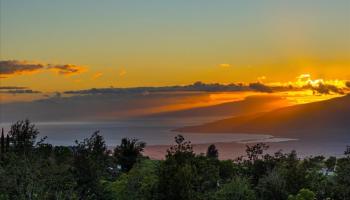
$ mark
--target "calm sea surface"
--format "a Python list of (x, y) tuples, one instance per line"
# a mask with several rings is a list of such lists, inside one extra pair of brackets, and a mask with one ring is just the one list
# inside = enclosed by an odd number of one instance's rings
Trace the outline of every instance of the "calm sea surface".
[[(103, 135), (108, 146), (114, 146), (120, 143), (120, 141), (123, 137), (136, 138), (146, 142), (149, 145), (166, 145), (173, 144), (174, 138), (179, 133), (172, 131), (173, 129), (190, 125), (195, 125), (210, 121), (211, 119), (203, 118), (190, 119), (138, 119), (107, 122), (34, 122), (40, 131), (40, 137), (47, 136), (47, 142), (56, 145), (73, 145), (75, 140), (81, 140), (90, 136), (93, 132), (98, 131)], [(187, 139), (192, 141), (192, 143), (200, 144), (204, 143), (225, 142), (240, 141), (244, 142), (248, 140), (258, 140), (271, 139), (270, 135), (237, 134), (211, 134), (189, 133), (181, 133)], [(5, 128), (5, 133), (9, 128), (11, 124), (9, 123), (2, 123), (0, 126)]]
[[(113, 147), (120, 143), (121, 139), (125, 137), (138, 139), (144, 141), (149, 145), (169, 145), (174, 144), (174, 137), (179, 134), (171, 130), (185, 126), (202, 124), (206, 122), (213, 121), (213, 119), (204, 118), (186, 119), (162, 119), (142, 119), (124, 120), (109, 122), (34, 122), (40, 131), (39, 137), (47, 136), (47, 142), (56, 145), (73, 145), (75, 140), (80, 141), (91, 136), (92, 132), (99, 131), (103, 135), (108, 146)], [(270, 135), (258, 134), (227, 134), (213, 133), (209, 134), (197, 133), (180, 133), (188, 140), (195, 144), (218, 143), (226, 143), (235, 142), (239, 143), (264, 142), (270, 142), (274, 144), (273, 150), (283, 149), (287, 151), (296, 149), (298, 153), (305, 156), (310, 155), (336, 155), (340, 156), (344, 151), (347, 144), (350, 145), (350, 135), (343, 138), (335, 139), (325, 138), (321, 140), (306, 141), (295, 138), (277, 138)], [(4, 128), (6, 133), (9, 130), (11, 123), (0, 123), (0, 127)], [(230, 151), (230, 149), (225, 150)]]

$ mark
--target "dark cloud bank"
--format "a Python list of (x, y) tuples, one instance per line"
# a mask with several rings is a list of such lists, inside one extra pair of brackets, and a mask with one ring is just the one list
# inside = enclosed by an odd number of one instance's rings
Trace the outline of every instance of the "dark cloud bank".
[(38, 91), (37, 91), (29, 89), (17, 89), (15, 90), (0, 90), (0, 93), (7, 94), (37, 94), (42, 92)]
[(10, 90), (23, 89), (27, 89), (27, 87), (12, 86), (0, 86), (0, 90)]
[[(67, 91), (63, 93), (67, 94), (84, 95), (101, 94), (105, 94), (142, 93), (147, 94), (153, 92), (171, 92), (192, 91), (215, 92), (224, 92), (247, 91), (253, 91), (258, 92), (269, 93), (287, 91), (291, 91), (312, 90), (318, 94), (329, 94), (331, 93), (344, 94), (343, 88), (339, 88), (334, 85), (325, 84), (321, 83), (316, 86), (313, 86), (309, 84), (301, 87), (295, 87), (291, 85), (287, 86), (269, 86), (259, 82), (251, 83), (247, 85), (240, 83), (236, 84), (232, 83), (227, 85), (223, 84), (216, 83), (208, 84), (200, 82), (195, 82), (194, 84), (182, 86), (176, 86), (154, 87), (146, 87), (124, 88), (112, 88), (114, 87), (107, 88), (94, 88), (86, 90), (81, 90)], [(348, 82), (347, 85), (350, 85)]]
[(124, 88), (112, 88), (114, 87), (106, 88), (94, 88), (86, 90), (67, 91), (63, 93), (68, 94), (80, 94), (84, 95), (89, 94), (107, 94), (140, 93), (147, 94), (153, 92), (177, 92), (186, 91), (221, 92), (247, 91), (251, 91), (264, 92), (270, 93), (276, 91), (291, 89), (290, 87), (285, 88), (281, 87), (270, 87), (265, 85), (261, 83), (252, 83), (248, 85), (240, 84), (227, 84), (227, 85), (216, 83), (208, 84), (200, 82), (195, 82), (194, 84), (182, 86), (176, 86), (154, 87), (146, 87)]
[(350, 88), (350, 81), (347, 81), (346, 84), (346, 86)]
[(28, 88), (29, 87), (12, 86), (0, 86), (0, 93), (5, 94), (36, 94), (41, 93), (40, 91), (36, 91)]

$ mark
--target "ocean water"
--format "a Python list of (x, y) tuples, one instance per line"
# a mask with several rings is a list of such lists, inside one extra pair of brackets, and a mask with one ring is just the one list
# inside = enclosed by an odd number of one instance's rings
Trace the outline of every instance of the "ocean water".
[[(81, 141), (85, 138), (87, 138), (96, 131), (99, 131), (106, 141), (108, 146), (114, 146), (120, 143), (121, 139), (125, 137), (132, 138), (136, 138), (145, 142), (149, 145), (170, 145), (174, 143), (174, 137), (180, 133), (172, 131), (173, 129), (185, 126), (201, 124), (213, 120), (206, 118), (184, 119), (174, 119), (170, 118), (166, 119), (140, 119), (124, 120), (109, 122), (34, 122), (40, 132), (39, 137), (48, 136), (46, 141), (54, 145), (73, 145), (75, 140)], [(209, 134), (197, 133), (181, 133), (185, 138), (195, 144), (226, 142), (242, 142), (271, 140), (272, 136), (271, 135), (249, 134), (227, 134), (213, 133)], [(5, 133), (9, 128), (11, 124), (7, 123), (2, 123), (0, 126), (5, 128)]]
[[(34, 122), (40, 132), (39, 137), (47, 136), (46, 142), (55, 145), (63, 145), (67, 146), (75, 144), (75, 140), (81, 141), (85, 138), (90, 137), (95, 131), (99, 131), (104, 138), (108, 146), (112, 148), (119, 144), (122, 138), (126, 137), (131, 138), (136, 138), (147, 143), (148, 146), (155, 145), (170, 145), (174, 144), (174, 137), (180, 133), (171, 130), (185, 126), (196, 125), (215, 120), (211, 118), (196, 118), (190, 119), (168, 118), (157, 119), (153, 118), (147, 119), (140, 119), (124, 120), (104, 122)], [(342, 138), (336, 137), (320, 137), (308, 139), (274, 137), (267, 134), (252, 134), (236, 133), (232, 134), (224, 133), (181, 133), (187, 141), (189, 140), (194, 144), (231, 143), (244, 144), (240, 146), (245, 149), (245, 144), (262, 142), (269, 143), (272, 151), (274, 152), (282, 149), (286, 152), (293, 150), (297, 150), (298, 154), (302, 156), (319, 155), (332, 155), (341, 156), (346, 148), (346, 145), (350, 145), (350, 134), (345, 134)], [(0, 127), (4, 127), (5, 133), (9, 130), (11, 123), (0, 123)], [(231, 153), (233, 146), (226, 148), (222, 148), (221, 153)]]

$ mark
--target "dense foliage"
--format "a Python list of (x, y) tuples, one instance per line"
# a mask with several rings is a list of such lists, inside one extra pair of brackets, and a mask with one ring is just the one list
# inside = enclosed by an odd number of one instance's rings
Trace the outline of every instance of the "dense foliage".
[(142, 155), (145, 143), (137, 140), (125, 138), (115, 148), (113, 152), (109, 151), (102, 136), (97, 132), (93, 133), (91, 137), (82, 141), (76, 141), (75, 146), (55, 146), (45, 143), (45, 138), (37, 139), (39, 132), (29, 120), (15, 122), (7, 134), (2, 133), (0, 140), (0, 200), (13, 199), (19, 200), (32, 199), (53, 199), (60, 200), (67, 199), (146, 200), (150, 199), (161, 200), (212, 200), (306, 200), (319, 199), (350, 200), (350, 150), (349, 146), (341, 158), (319, 156), (299, 159), (294, 151), (288, 153), (276, 152), (273, 156), (265, 153), (269, 146), (261, 143), (247, 146), (247, 155), (233, 160), (218, 160), (219, 152), (214, 145), (210, 145), (206, 154), (198, 155), (194, 153), (192, 144), (180, 135), (175, 138), (176, 144), (168, 149), (165, 160), (152, 160)]

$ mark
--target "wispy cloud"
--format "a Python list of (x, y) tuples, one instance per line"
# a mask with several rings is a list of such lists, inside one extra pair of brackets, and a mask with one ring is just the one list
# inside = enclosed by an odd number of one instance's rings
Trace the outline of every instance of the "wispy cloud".
[(263, 82), (268, 78), (265, 76), (261, 76), (257, 78), (258, 82), (262, 83)]
[(95, 80), (101, 77), (102, 75), (103, 77), (103, 73), (99, 72), (95, 73), (92, 77), (92, 80)]
[(6, 78), (13, 75), (19, 75), (23, 74), (36, 72), (44, 70), (52, 70), (62, 75), (72, 75), (80, 73), (85, 71), (86, 67), (70, 64), (59, 65), (53, 64), (49, 64), (30, 62), (26, 61), (10, 60), (3, 60), (5, 61), (0, 61), (0, 77), (2, 78)]
[(119, 72), (118, 76), (119, 75), (121, 77), (125, 76), (127, 73), (128, 72), (124, 69), (120, 69)]
[(56, 71), (58, 74), (65, 75), (72, 75), (81, 73), (85, 71), (86, 71), (86, 67), (79, 66), (71, 64), (67, 64), (63, 65), (49, 65), (48, 68), (49, 69)]
[(219, 67), (226, 68), (231, 67), (231, 64), (223, 63), (218, 65), (221, 66)]
[(310, 74), (302, 74), (298, 76), (297, 79), (303, 81), (308, 80), (312, 77), (311, 76)]

